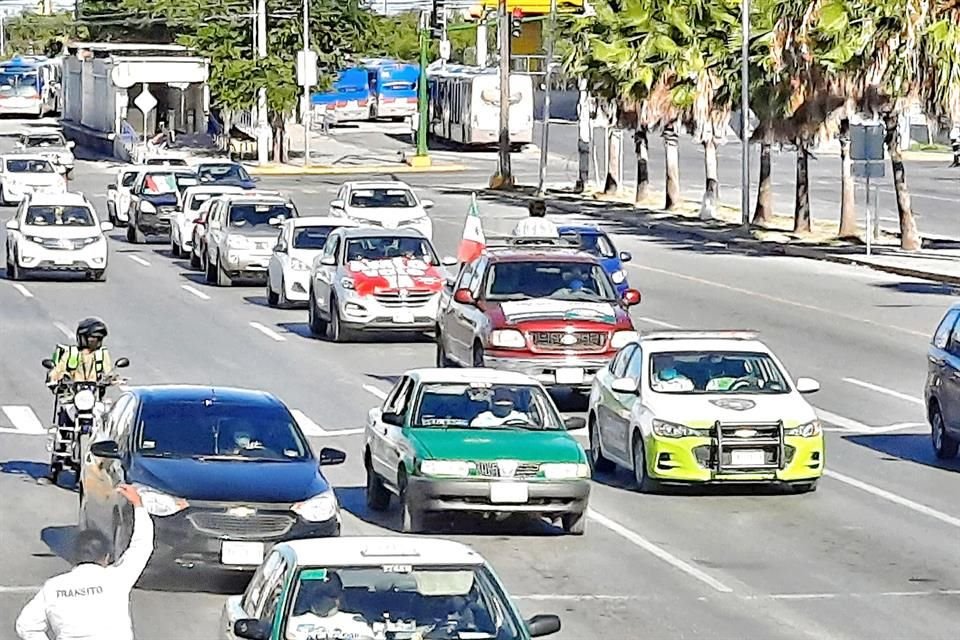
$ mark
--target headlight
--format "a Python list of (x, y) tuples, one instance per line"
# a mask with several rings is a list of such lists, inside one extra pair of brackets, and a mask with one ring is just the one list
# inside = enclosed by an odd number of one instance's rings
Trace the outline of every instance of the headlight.
[(148, 486), (136, 484), (135, 486), (148, 513), (155, 516), (164, 517), (175, 514), (185, 509), (188, 505), (187, 501), (181, 498), (174, 497)]
[(75, 394), (73, 402), (76, 409), (80, 411), (89, 411), (93, 409), (96, 403), (96, 399), (92, 391), (88, 389), (84, 389)]
[(332, 491), (329, 490), (307, 500), (293, 505), (292, 510), (305, 520), (312, 522), (320, 522), (329, 520), (336, 516), (339, 509), (338, 501)]
[(690, 437), (704, 435), (699, 432), (684, 425), (654, 419), (652, 423), (654, 434), (661, 437), (674, 438)]
[(818, 419), (785, 431), (785, 436), (815, 437), (821, 434), (821, 425)]
[(291, 268), (296, 271), (310, 271), (310, 266), (304, 262), (296, 258), (291, 258)]
[(400, 221), (398, 224), (402, 226), (403, 225), (407, 225), (420, 224), (428, 222), (428, 218), (425, 214), (418, 217)]
[(590, 477), (590, 470), (589, 465), (585, 464), (563, 463), (549, 463), (540, 465), (540, 470), (546, 479), (551, 480), (558, 480), (582, 478), (586, 478)]
[(227, 244), (228, 248), (246, 248), (249, 244), (247, 239), (243, 236), (234, 235), (230, 235), (227, 239)]
[(521, 349), (526, 347), (526, 342), (524, 336), (520, 331), (512, 329), (494, 330), (490, 338), (491, 345), (495, 347), (506, 348)]
[(619, 270), (610, 275), (612, 280), (616, 284), (623, 284), (626, 280), (626, 274), (624, 270)]
[(139, 204), (141, 212), (148, 213), (154, 214), (157, 213), (157, 209), (155, 205), (147, 201), (142, 200)]
[(615, 349), (619, 349), (636, 340), (640, 337), (637, 331), (616, 331), (611, 340), (611, 348)]
[(340, 279), (340, 286), (344, 288), (344, 289), (353, 290), (355, 289), (355, 284), (353, 278), (349, 277), (344, 277)]
[(26, 239), (34, 243), (39, 244), (43, 244), (45, 240), (43, 237), (35, 236), (26, 236)]
[(460, 461), (435, 460), (427, 460), (420, 463), (420, 470), (424, 475), (437, 476), (465, 477), (469, 475), (474, 466), (472, 462)]

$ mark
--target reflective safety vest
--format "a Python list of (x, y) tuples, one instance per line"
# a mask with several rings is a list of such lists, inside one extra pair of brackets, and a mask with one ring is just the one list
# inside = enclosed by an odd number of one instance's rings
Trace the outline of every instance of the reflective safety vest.
[[(55, 364), (59, 364), (63, 357), (67, 358), (66, 370), (71, 372), (76, 370), (81, 365), (81, 360), (80, 349), (75, 345), (58, 344), (55, 350), (52, 358)], [(102, 348), (94, 351), (95, 371), (98, 375), (103, 373), (104, 351)]]

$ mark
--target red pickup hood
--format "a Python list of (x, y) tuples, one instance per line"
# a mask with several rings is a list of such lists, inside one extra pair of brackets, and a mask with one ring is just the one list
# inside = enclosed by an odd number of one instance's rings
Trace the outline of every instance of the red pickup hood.
[(444, 275), (438, 267), (430, 265), (422, 261), (404, 258), (391, 258), (393, 259), (351, 261), (346, 266), (348, 273), (353, 279), (356, 292), (360, 295), (371, 295), (377, 293), (395, 292), (401, 290), (438, 292), (443, 288)]
[(544, 299), (532, 299), (519, 301), (509, 301), (491, 305), (489, 311), (492, 323), (496, 327), (515, 327), (522, 324), (525, 329), (543, 329), (559, 325), (580, 327), (595, 330), (631, 330), (633, 326), (627, 311), (619, 305), (602, 302), (586, 302)]

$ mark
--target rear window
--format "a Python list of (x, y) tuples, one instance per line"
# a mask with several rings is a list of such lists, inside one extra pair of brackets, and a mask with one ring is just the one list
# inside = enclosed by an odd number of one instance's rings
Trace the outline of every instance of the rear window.
[(315, 226), (311, 227), (301, 227), (294, 230), (293, 248), (297, 249), (314, 250), (322, 250), (330, 233), (336, 228), (332, 226)]
[(152, 158), (154, 159), (147, 159), (145, 164), (149, 166), (188, 166), (186, 160), (180, 159)]
[(238, 203), (230, 206), (229, 221), (232, 226), (239, 227), (245, 227), (269, 225), (272, 218), (287, 219), (297, 216), (296, 211), (288, 204), (259, 203)]
[(54, 169), (52, 165), (49, 161), (40, 159), (15, 159), (6, 161), (6, 171), (12, 173), (54, 173)]

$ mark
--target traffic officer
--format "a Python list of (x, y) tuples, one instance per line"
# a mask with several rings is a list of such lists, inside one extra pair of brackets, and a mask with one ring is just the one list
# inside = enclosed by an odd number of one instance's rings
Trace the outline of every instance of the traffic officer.
[(49, 373), (48, 384), (54, 385), (60, 381), (66, 373), (70, 374), (73, 381), (97, 382), (100, 377), (109, 375), (113, 369), (112, 361), (108, 351), (102, 344), (108, 333), (107, 326), (100, 318), (90, 317), (79, 322), (76, 332), (76, 345), (58, 345), (52, 358), (56, 367)]

